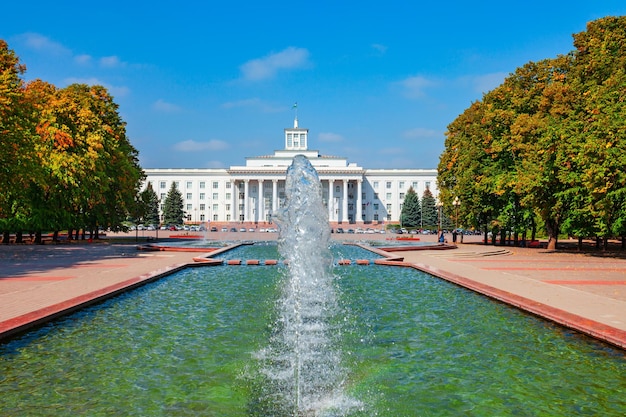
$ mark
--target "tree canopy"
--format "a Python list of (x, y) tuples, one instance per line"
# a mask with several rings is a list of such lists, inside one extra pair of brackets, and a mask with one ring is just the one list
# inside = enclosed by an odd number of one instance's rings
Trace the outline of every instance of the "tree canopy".
[(118, 114), (118, 106), (104, 87), (73, 84), (61, 89), (39, 79), (26, 84), (18, 77), (26, 70), (4, 41), (0, 41), (0, 129), (2, 133), (0, 141), (0, 226), (6, 239), (9, 232), (33, 231), (39, 234), (43, 231), (73, 230), (81, 228), (96, 231), (100, 227), (119, 229), (133, 207), (144, 174), (138, 163), (138, 154), (126, 136), (125, 123)]
[(402, 208), (401, 217), (401, 224), (406, 227), (421, 227), (422, 216), (420, 202), (416, 192), (411, 186), (406, 194)]
[(537, 221), (544, 226), (549, 239), (549, 247), (554, 249), (560, 231), (579, 237), (599, 236), (605, 238), (626, 235), (626, 47), (626, 17), (607, 17), (589, 23), (585, 32), (574, 35), (574, 50), (565, 55), (525, 64), (507, 77), (504, 82), (468, 108), (448, 126), (445, 148), (438, 167), (438, 180), (442, 199), (448, 207), (456, 196), (462, 201), (459, 222), (476, 227), (516, 233), (525, 231)]
[(165, 224), (174, 225), (178, 225), (183, 223), (183, 219), (184, 215), (183, 206), (184, 202), (183, 201), (182, 194), (177, 188), (175, 182), (172, 182), (171, 186), (166, 196), (163, 206), (163, 216)]

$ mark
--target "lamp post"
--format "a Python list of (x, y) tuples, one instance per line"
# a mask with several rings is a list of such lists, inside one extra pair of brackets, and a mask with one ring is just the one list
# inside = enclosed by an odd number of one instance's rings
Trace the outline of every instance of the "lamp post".
[(452, 203), (455, 208), (455, 228), (458, 229), (458, 209), (461, 203), (457, 195)]
[(442, 227), (442, 214), (443, 202), (439, 201), (436, 204), (437, 210), (438, 208), (439, 227), (439, 238), (441, 241), (441, 236), (443, 236)]

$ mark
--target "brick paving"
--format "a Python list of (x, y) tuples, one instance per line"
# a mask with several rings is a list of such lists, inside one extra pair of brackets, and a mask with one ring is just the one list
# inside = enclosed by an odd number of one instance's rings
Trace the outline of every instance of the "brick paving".
[[(465, 243), (452, 250), (419, 250), (398, 252), (393, 254), (404, 258), (405, 263), (508, 303), (626, 349), (626, 259), (597, 254), (582, 254), (567, 252), (554, 252), (538, 249), (485, 246), (476, 243), (478, 238), (466, 237)], [(192, 263), (198, 252), (154, 252), (138, 251), (135, 243), (112, 244), (106, 241), (93, 243), (68, 243), (56, 245), (0, 245), (0, 338), (7, 337), (30, 326), (60, 315), (113, 293), (117, 293)], [(234, 235), (210, 234), (213, 240), (250, 239), (275, 240), (278, 234), (256, 233)], [(387, 235), (333, 235), (334, 240), (389, 240), (394, 238)], [(422, 241), (435, 241), (435, 236), (421, 236)], [(159, 232), (160, 237), (168, 236)]]

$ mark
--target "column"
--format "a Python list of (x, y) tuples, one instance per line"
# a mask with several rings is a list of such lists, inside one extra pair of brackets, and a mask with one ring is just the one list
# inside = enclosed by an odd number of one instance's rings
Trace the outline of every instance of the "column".
[(348, 209), (348, 180), (344, 178), (343, 183), (343, 194), (342, 209), (342, 213), (341, 220), (349, 222)]
[(328, 183), (328, 211), (329, 221), (335, 221), (337, 220), (335, 216), (334, 209), (334, 194), (333, 190), (334, 186), (334, 180), (329, 178)]
[(235, 180), (231, 180), (231, 188), (232, 192), (231, 199), (231, 221), (237, 221), (238, 219), (238, 199), (239, 191)]
[(261, 222), (265, 220), (264, 215), (264, 197), (263, 186), (264, 180), (259, 178), (258, 183), (258, 191), (257, 218), (257, 222)]
[(247, 222), (249, 221), (249, 207), (248, 203), (249, 199), (249, 180), (245, 178), (244, 183), (244, 194), (243, 207), (244, 221)]
[(276, 212), (278, 208), (278, 180), (274, 179), (273, 181), (272, 179), (272, 214), (273, 216)]
[(355, 219), (357, 223), (361, 223), (363, 222), (362, 217), (362, 180), (360, 179), (358, 180), (357, 181), (357, 186), (356, 207), (356, 219)]

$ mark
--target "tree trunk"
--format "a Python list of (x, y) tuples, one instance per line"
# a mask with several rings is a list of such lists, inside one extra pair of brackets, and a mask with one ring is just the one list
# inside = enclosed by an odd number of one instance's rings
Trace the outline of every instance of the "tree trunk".
[(547, 248), (549, 250), (556, 250), (558, 238), (558, 233), (559, 229), (558, 225), (556, 221), (552, 220), (546, 222), (546, 230), (548, 234), (548, 239), (549, 237)]
[(506, 237), (507, 233), (504, 229), (500, 231), (500, 245), (502, 246), (506, 245)]
[(42, 236), (42, 232), (39, 230), (35, 232), (35, 243), (38, 244), (43, 244)]
[(60, 231), (56, 230), (53, 233), (53, 242), (57, 243), (59, 240), (58, 238), (59, 232)]
[(484, 230), (484, 245), (488, 245), (488, 229), (487, 225), (485, 225)]
[(609, 237), (605, 236), (602, 238), (603, 242), (603, 251), (609, 250), (608, 249), (608, 238)]
[(8, 231), (3, 231), (3, 238), (2, 243), (8, 245), (10, 242), (10, 232)]
[(68, 229), (67, 236), (68, 241), (71, 241), (73, 238), (73, 229)]
[(15, 243), (23, 243), (23, 233), (21, 231), (17, 231), (19, 232), (16, 232), (16, 236)]
[(578, 243), (577, 248), (578, 246), (578, 251), (582, 251), (583, 245), (583, 239), (580, 235), (578, 238)]

